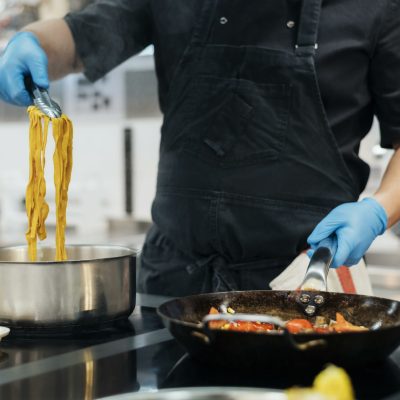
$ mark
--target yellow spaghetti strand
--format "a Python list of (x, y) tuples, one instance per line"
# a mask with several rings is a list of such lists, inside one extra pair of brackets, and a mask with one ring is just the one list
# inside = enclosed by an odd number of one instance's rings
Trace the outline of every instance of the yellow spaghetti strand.
[[(29, 180), (26, 191), (26, 210), (28, 218), (28, 229), (26, 233), (30, 261), (36, 261), (37, 253), (37, 238), (44, 241), (46, 234), (45, 221), (48, 215), (49, 207), (45, 200), (46, 190), (46, 184), (44, 175), (45, 155), (50, 118), (32, 105), (28, 110), (30, 120), (29, 139)], [(64, 115), (60, 117), (52, 119), (55, 148), (53, 159), (54, 163), (54, 180), (56, 191), (56, 261), (62, 261), (67, 259), (65, 247), (66, 211), (68, 199), (68, 189), (71, 177), (72, 165), (72, 149), (73, 129), (71, 121)]]
[[(46, 190), (46, 184), (44, 175), (45, 153), (49, 121), (48, 118), (42, 119), (40, 114), (30, 108), (29, 112), (30, 118), (29, 140), (30, 144), (29, 165), (29, 180), (26, 192), (26, 210), (28, 218), (28, 229), (26, 233), (26, 237), (28, 244), (29, 260), (36, 260), (36, 249), (37, 237), (43, 241), (46, 237), (45, 221), (48, 215), (49, 209), (48, 205), (45, 200)], [(45, 122), (43, 127), (42, 120)]]
[(57, 222), (56, 227), (56, 260), (66, 260), (67, 256), (65, 248), (66, 211), (68, 200), (68, 189), (71, 177), (72, 167), (72, 141), (73, 131), (71, 121), (64, 115), (61, 116), (63, 117), (53, 120), (53, 135), (55, 142), (55, 150), (53, 158), (54, 164), (54, 182), (56, 190), (56, 218)]

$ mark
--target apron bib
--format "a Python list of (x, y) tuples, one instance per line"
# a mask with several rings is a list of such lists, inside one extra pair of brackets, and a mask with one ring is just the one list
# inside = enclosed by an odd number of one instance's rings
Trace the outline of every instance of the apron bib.
[[(211, 27), (220, 18), (216, 14), (217, 0), (205, 0), (190, 43), (180, 62), (170, 88), (162, 131), (157, 189), (152, 211), (155, 226), (144, 247), (140, 281), (142, 291), (177, 295), (219, 290), (250, 289), (241, 277), (254, 273), (253, 286), (260, 282), (257, 278), (261, 273), (269, 281), (283, 270), (288, 263), (307, 247), (306, 239), (318, 222), (333, 208), (340, 204), (357, 200), (358, 193), (328, 123), (318, 84), (314, 60), (322, 0), (303, 0), (296, 46), (291, 53), (253, 45), (237, 46), (212, 42)], [(168, 251), (150, 239), (156, 236), (168, 243)], [(167, 274), (174, 270), (172, 281)], [(172, 247), (175, 259), (169, 253)]]

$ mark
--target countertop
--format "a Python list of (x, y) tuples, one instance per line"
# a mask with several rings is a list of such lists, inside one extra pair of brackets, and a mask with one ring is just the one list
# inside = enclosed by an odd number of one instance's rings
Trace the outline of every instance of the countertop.
[[(123, 323), (101, 329), (82, 332), (71, 337), (47, 336), (7, 337), (0, 344), (0, 398), (9, 400), (22, 399), (26, 400), (35, 399), (46, 400), (81, 399), (90, 400), (130, 392), (152, 392), (162, 388), (168, 388), (202, 386), (233, 386), (260, 387), (281, 389), (296, 385), (310, 385), (315, 374), (306, 370), (280, 371), (233, 371), (217, 369), (199, 364), (187, 356), (184, 351), (163, 326), (156, 312), (156, 307), (168, 298), (163, 297), (137, 294), (137, 307), (130, 318)], [(400, 398), (400, 347), (384, 364), (365, 366), (349, 371), (355, 387), (358, 400)]]

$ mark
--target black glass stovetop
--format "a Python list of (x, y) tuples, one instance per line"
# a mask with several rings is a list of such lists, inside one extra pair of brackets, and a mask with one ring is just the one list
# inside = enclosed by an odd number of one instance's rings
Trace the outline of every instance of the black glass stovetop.
[[(71, 337), (61, 337), (53, 335), (8, 337), (0, 343), (0, 399), (14, 400), (19, 399), (61, 400), (66, 399), (96, 399), (128, 392), (139, 392), (153, 391), (164, 388), (172, 388), (202, 386), (231, 386), (260, 387), (282, 389), (295, 385), (310, 385), (316, 373), (312, 368), (287, 370), (276, 370), (266, 361), (266, 370), (230, 370), (203, 365), (191, 359), (163, 326), (156, 313), (156, 307), (167, 299), (162, 297), (146, 295), (138, 295), (136, 308), (129, 320), (98, 329), (92, 329), (80, 332)], [(349, 370), (358, 399), (400, 399), (400, 348), (385, 363)]]

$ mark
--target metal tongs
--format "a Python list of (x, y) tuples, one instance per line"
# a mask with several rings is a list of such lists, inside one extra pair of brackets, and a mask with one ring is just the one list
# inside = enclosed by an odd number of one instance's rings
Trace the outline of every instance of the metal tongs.
[(304, 342), (298, 342), (293, 334), (287, 329), (286, 322), (282, 319), (280, 317), (268, 315), (251, 314), (233, 313), (235, 314), (225, 313), (218, 314), (209, 314), (204, 317), (201, 323), (201, 331), (196, 330), (192, 331), (192, 335), (202, 340), (207, 344), (210, 344), (214, 337), (213, 330), (209, 328), (209, 323), (213, 321), (221, 321), (221, 320), (229, 322), (245, 321), (250, 322), (266, 323), (278, 326), (282, 331), (290, 345), (292, 347), (297, 350), (304, 351), (326, 345), (326, 341), (322, 339), (315, 339)]
[(25, 86), (32, 99), (35, 106), (47, 116), (52, 119), (53, 118), (60, 118), (62, 114), (61, 108), (50, 96), (47, 90), (39, 87), (32, 80), (31, 76), (25, 76)]
[[(327, 276), (335, 254), (337, 249), (337, 239), (335, 235), (321, 241), (318, 247), (313, 254), (309, 263), (306, 274), (300, 288), (296, 293), (296, 299), (300, 304), (305, 314), (309, 317), (314, 316), (317, 312), (318, 308), (324, 304), (325, 299), (322, 293), (327, 290)], [(278, 317), (269, 315), (248, 314), (234, 313), (233, 315), (226, 312), (216, 314), (209, 314), (204, 317), (202, 321), (202, 326), (208, 329), (208, 323), (212, 321), (217, 321), (221, 320), (233, 322), (240, 320), (241, 321), (268, 323), (275, 325), (283, 329), (288, 335), (291, 342), (295, 343), (291, 337), (292, 335), (287, 331), (285, 321)], [(197, 332), (197, 336), (204, 338), (203, 335), (209, 339), (209, 335)], [(302, 347), (296, 343), (296, 348)]]
[(337, 249), (337, 240), (336, 236), (331, 236), (321, 242), (312, 256), (304, 279), (300, 287), (300, 293), (298, 299), (304, 309), (305, 314), (310, 317), (314, 316), (319, 308), (325, 301), (324, 295), (318, 292), (327, 292), (327, 276), (335, 254)]

